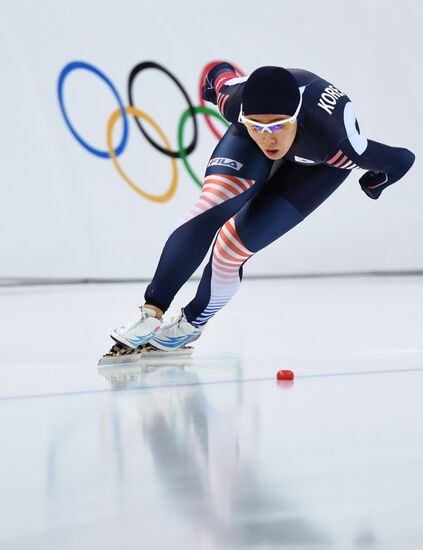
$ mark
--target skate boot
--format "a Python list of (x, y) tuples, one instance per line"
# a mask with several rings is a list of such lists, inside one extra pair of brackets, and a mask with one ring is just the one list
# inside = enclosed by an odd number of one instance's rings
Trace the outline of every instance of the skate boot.
[(185, 345), (196, 340), (200, 337), (203, 329), (201, 326), (195, 325), (188, 322), (182, 309), (180, 313), (173, 316), (169, 323), (164, 323), (155, 333), (149, 344), (157, 349), (165, 351), (172, 351), (187, 346)]
[(117, 347), (123, 347), (129, 350), (134, 350), (148, 343), (152, 338), (154, 334), (161, 326), (163, 322), (161, 319), (156, 318), (156, 314), (154, 310), (144, 306), (140, 306), (136, 314), (124, 325), (119, 328), (112, 331), (110, 337), (117, 342)]

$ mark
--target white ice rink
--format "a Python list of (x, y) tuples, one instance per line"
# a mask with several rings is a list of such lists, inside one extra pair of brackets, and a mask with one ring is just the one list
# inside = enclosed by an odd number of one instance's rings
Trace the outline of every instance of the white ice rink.
[[(109, 346), (108, 332), (131, 316), (143, 293), (143, 284), (12, 287), (0, 288), (0, 434), (0, 550), (278, 549), (422, 549), (423, 541), (423, 277), (384, 277), (246, 280), (239, 294), (208, 326), (191, 359), (98, 373), (98, 358)], [(295, 372), (294, 383), (276, 383), (276, 371), (289, 368)], [(194, 293), (196, 283), (189, 283), (178, 296), (175, 305), (183, 305)]]

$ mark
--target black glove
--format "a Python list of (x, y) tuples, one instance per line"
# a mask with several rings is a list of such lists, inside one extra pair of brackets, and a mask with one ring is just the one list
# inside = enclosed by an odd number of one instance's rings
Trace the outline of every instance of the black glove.
[(368, 196), (373, 199), (378, 199), (384, 189), (392, 183), (388, 181), (388, 175), (384, 172), (368, 171), (358, 180), (362, 189), (366, 194)]
[(222, 62), (212, 67), (208, 73), (205, 80), (204, 84), (202, 88), (202, 98), (206, 101), (210, 102), (216, 105), (217, 103), (217, 98), (215, 90), (215, 85), (216, 79), (218, 75), (224, 72), (236, 72), (233, 66), (226, 62)]

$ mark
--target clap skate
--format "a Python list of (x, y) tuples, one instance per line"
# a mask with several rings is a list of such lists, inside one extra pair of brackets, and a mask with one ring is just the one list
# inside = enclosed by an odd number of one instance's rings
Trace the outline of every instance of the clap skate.
[(98, 364), (99, 367), (115, 365), (126, 365), (135, 363), (139, 361), (163, 361), (165, 362), (172, 358), (177, 358), (182, 357), (187, 358), (191, 356), (194, 350), (194, 347), (184, 346), (176, 350), (166, 351), (160, 350), (149, 344), (142, 345), (134, 350), (123, 347), (121, 344), (115, 344), (100, 360)]
[(182, 309), (178, 315), (172, 317), (170, 322), (166, 324), (155, 317), (155, 312), (147, 307), (141, 307), (139, 313), (124, 326), (111, 332), (111, 336), (115, 341), (115, 345), (99, 360), (98, 367), (132, 363), (142, 360), (160, 359), (167, 360), (172, 357), (189, 357), (195, 349), (186, 345), (200, 336), (202, 329), (189, 323), (186, 319)]

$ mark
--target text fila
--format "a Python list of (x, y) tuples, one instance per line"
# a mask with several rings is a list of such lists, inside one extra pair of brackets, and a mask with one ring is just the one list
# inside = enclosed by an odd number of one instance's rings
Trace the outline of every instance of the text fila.
[(219, 165), (226, 167), (231, 168), (238, 171), (243, 167), (243, 164), (235, 160), (227, 158), (222, 158), (218, 157), (220, 158), (213, 158), (209, 161), (208, 166), (208, 167), (212, 166)]

